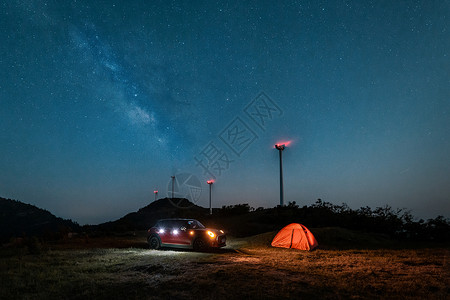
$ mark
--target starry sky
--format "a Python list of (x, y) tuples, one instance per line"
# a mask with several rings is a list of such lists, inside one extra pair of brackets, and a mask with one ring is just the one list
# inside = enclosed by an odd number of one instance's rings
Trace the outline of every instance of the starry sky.
[(170, 196), (171, 176), (176, 175), (177, 191), (187, 191), (197, 204), (208, 207), (208, 179), (213, 179), (213, 206), (247, 203), (253, 207), (273, 207), (279, 203), (279, 158), (274, 143), (290, 141), (283, 153), (285, 202), (295, 201), (300, 205), (309, 205), (319, 198), (337, 204), (346, 203), (352, 208), (385, 206), (408, 209), (418, 218), (433, 218), (439, 215), (450, 217), (450, 1), (350, 1), (150, 1), (1, 1), (0, 24), (0, 196), (32, 204), (83, 224), (95, 224), (116, 219), (149, 204), (154, 198), (153, 190), (158, 189), (158, 198)]

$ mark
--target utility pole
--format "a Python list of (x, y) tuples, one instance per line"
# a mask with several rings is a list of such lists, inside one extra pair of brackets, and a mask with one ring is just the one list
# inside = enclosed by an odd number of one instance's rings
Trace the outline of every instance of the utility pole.
[(282, 152), (285, 148), (285, 144), (276, 144), (275, 147), (279, 152), (280, 166), (280, 206), (284, 206), (284, 202), (283, 179), (283, 175), (282, 156)]
[(214, 182), (214, 180), (208, 180), (207, 183), (209, 186), (209, 210), (210, 210), (209, 214), (212, 215), (212, 185)]

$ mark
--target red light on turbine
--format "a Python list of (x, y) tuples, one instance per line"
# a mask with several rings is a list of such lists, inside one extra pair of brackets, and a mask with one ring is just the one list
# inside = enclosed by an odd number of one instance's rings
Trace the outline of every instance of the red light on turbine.
[(154, 193), (157, 194), (159, 192), (156, 190), (154, 190)]
[(214, 183), (214, 180), (209, 180), (208, 179), (207, 184), (211, 184)]
[(284, 142), (280, 142), (275, 144), (275, 148), (281, 147), (283, 146), (287, 147), (288, 146), (293, 142), (291, 141), (282, 141)]

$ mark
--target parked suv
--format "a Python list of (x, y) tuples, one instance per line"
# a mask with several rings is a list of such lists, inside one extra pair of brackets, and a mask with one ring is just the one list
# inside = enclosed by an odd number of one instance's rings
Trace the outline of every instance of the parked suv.
[(155, 225), (148, 230), (148, 243), (151, 249), (158, 249), (162, 247), (169, 247), (188, 248), (200, 251), (210, 248), (218, 248), (226, 246), (226, 236), (222, 230), (207, 228), (198, 221), (194, 219), (163, 219), (158, 221)]

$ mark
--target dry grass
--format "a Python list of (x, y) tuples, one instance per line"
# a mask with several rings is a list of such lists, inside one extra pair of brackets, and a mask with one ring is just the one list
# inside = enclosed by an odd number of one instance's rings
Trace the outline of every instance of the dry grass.
[[(202, 253), (168, 250), (158, 251), (145, 249), (142, 235), (112, 238), (101, 238), (88, 240), (76, 239), (53, 245), (42, 245), (40, 254), (28, 254), (27, 248), (2, 249), (0, 264), (0, 299), (52, 299), (56, 298), (75, 299), (90, 298), (127, 299), (195, 299), (255, 298), (262, 299), (297, 298), (315, 299), (319, 298), (338, 299), (358, 298), (445, 299), (449, 297), (450, 290), (448, 257), (450, 250), (445, 248), (434, 249), (380, 250), (318, 250), (310, 252), (267, 247), (274, 232), (245, 239), (231, 239), (228, 248), (214, 253)], [(135, 248), (118, 249), (124, 245)]]

